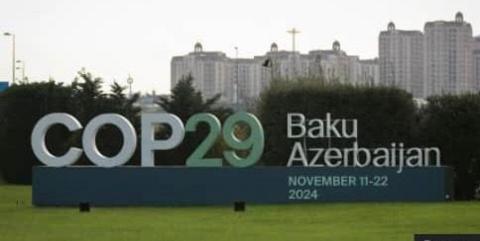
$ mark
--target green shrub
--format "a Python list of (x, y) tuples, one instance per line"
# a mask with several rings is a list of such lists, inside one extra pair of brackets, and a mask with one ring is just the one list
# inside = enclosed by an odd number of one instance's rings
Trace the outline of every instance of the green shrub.
[(421, 112), (421, 141), (433, 146), (438, 146), (442, 152), (442, 164), (453, 167), (455, 172), (455, 195), (457, 199), (469, 199), (473, 198), (476, 181), (480, 180), (480, 94), (467, 94), (465, 95), (452, 95), (436, 96), (428, 99), (429, 103)]
[[(318, 81), (302, 81), (298, 82), (276, 81), (267, 90), (262, 93), (259, 105), (258, 112), (266, 133), (266, 149), (263, 156), (263, 162), (267, 165), (286, 165), (293, 141), (287, 138), (287, 113), (296, 112), (302, 113), (308, 118), (324, 118), (328, 112), (335, 118), (358, 119), (358, 139), (359, 145), (367, 147), (384, 146), (389, 146), (391, 142), (403, 142), (407, 145), (414, 141), (416, 117), (416, 110), (415, 105), (410, 94), (399, 89), (382, 87), (368, 87), (328, 84)], [(306, 139), (309, 147), (328, 145), (327, 140), (311, 139)], [(336, 146), (349, 145), (348, 140), (339, 140), (332, 139), (330, 144)]]
[[(6, 91), (0, 94), (0, 151), (1, 155), (0, 166), (3, 178), (9, 183), (26, 184), (31, 183), (31, 166), (38, 164), (30, 146), (30, 136), (35, 123), (43, 116), (48, 113), (57, 112), (70, 112), (71, 88), (52, 82), (40, 83), (14, 85)], [(62, 129), (58, 128), (54, 131), (49, 133), (49, 143), (55, 142), (55, 145), (49, 145), (51, 152), (56, 153), (66, 146), (65, 142), (59, 141), (65, 133)]]
[[(30, 184), (32, 180), (32, 166), (40, 164), (35, 157), (31, 148), (30, 138), (33, 128), (38, 120), (48, 114), (56, 112), (64, 112), (73, 115), (84, 126), (94, 117), (102, 113), (117, 113), (126, 117), (139, 132), (139, 108), (134, 107), (133, 103), (137, 100), (138, 94), (128, 99), (123, 93), (125, 88), (115, 83), (111, 87), (111, 94), (104, 94), (102, 90), (102, 82), (100, 78), (93, 78), (91, 74), (82, 71), (78, 73), (82, 81), (76, 80), (68, 87), (53, 81), (28, 84), (24, 83), (13, 86), (0, 94), (0, 172), (5, 180), (10, 183), (23, 184)], [(71, 147), (81, 147), (81, 138), (82, 130), (71, 133), (63, 126), (55, 125), (48, 132), (46, 138), (47, 147), (53, 155), (62, 155)], [(108, 125), (99, 130), (97, 145), (99, 149), (104, 155), (111, 156), (117, 154), (123, 143), (122, 135), (115, 127)], [(138, 148), (128, 164), (138, 164), (140, 160)], [(75, 165), (91, 165), (84, 155)]]

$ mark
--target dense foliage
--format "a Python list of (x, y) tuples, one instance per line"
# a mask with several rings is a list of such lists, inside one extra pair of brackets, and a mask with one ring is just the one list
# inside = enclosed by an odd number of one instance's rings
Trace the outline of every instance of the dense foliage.
[[(323, 81), (312, 78), (295, 81), (274, 81), (262, 94), (257, 104), (257, 113), (263, 125), (266, 136), (265, 150), (261, 161), (261, 165), (286, 165), (293, 141), (287, 138), (287, 113), (303, 113), (307, 118), (324, 118), (328, 112), (336, 119), (358, 119), (358, 143), (364, 147), (389, 146), (391, 142), (405, 143), (405, 147), (411, 146), (424, 147), (440, 147), (442, 155), (442, 164), (452, 167), (455, 172), (456, 199), (471, 199), (480, 179), (480, 94), (453, 96), (448, 95), (431, 97), (425, 106), (417, 106), (409, 93), (398, 89), (386, 87), (374, 87), (327, 84)], [(64, 85), (52, 81), (28, 84), (24, 83), (14, 86), (0, 94), (0, 171), (5, 180), (12, 183), (31, 183), (31, 166), (39, 164), (30, 149), (30, 137), (33, 126), (44, 115), (54, 112), (64, 112), (72, 114), (85, 126), (96, 115), (104, 113), (118, 113), (126, 117), (132, 122), (139, 133), (139, 108), (134, 107), (139, 95), (128, 97), (124, 94), (125, 88), (117, 83), (113, 84), (109, 93), (102, 92), (102, 80), (84, 71), (80, 71), (76, 80), (70, 85)], [(211, 112), (223, 122), (233, 111), (220, 107), (217, 103), (219, 96), (204, 100), (200, 92), (194, 89), (194, 79), (190, 76), (185, 76), (172, 90), (171, 96), (161, 98), (158, 104), (167, 112), (175, 114), (185, 123), (193, 115), (200, 112)], [(187, 158), (208, 133), (209, 127), (204, 123), (199, 123), (196, 131), (187, 133), (181, 145), (173, 150), (156, 152), (156, 165), (184, 165)], [(80, 146), (81, 131), (71, 133), (61, 126), (55, 126), (48, 132), (47, 139), (48, 149), (55, 154), (62, 154), (72, 146)], [(97, 140), (98, 147), (102, 153), (108, 156), (116, 154), (123, 143), (121, 134), (114, 126), (106, 126), (100, 130)], [(305, 146), (350, 146), (352, 140), (338, 139), (314, 139), (304, 138)], [(220, 138), (207, 156), (221, 157), (225, 146)], [(159, 126), (156, 138), (167, 138), (170, 134), (168, 127)], [(138, 149), (129, 164), (137, 164), (140, 159)], [(237, 136), (245, 136), (248, 131), (239, 126)], [(86, 165), (91, 163), (83, 156), (77, 164)]]
[[(205, 112), (214, 114), (222, 123), (233, 111), (230, 109), (215, 105), (220, 97), (220, 95), (204, 100), (201, 93), (194, 88), (193, 83), (194, 80), (190, 74), (181, 78), (175, 87), (171, 90), (171, 96), (167, 97), (161, 97), (158, 103), (164, 111), (177, 115), (185, 124), (191, 116), (195, 114)], [(187, 132), (183, 141), (179, 146), (172, 150), (164, 151), (157, 151), (155, 157), (156, 163), (160, 165), (185, 165), (186, 160), (205, 138), (209, 132), (209, 128), (207, 124), (203, 123), (199, 123), (195, 132)], [(206, 156), (221, 157), (224, 145), (220, 137), (215, 145)], [(170, 134), (170, 129), (163, 127), (158, 130), (157, 138), (167, 138)]]
[(429, 103), (421, 112), (421, 134), (420, 141), (433, 146), (438, 146), (442, 152), (442, 160), (443, 164), (453, 167), (455, 172), (455, 191), (457, 199), (471, 199), (474, 195), (474, 190), (479, 183), (480, 179), (480, 94), (468, 94), (466, 95), (456, 96), (450, 95), (433, 97), (429, 99)]
[[(264, 127), (266, 135), (266, 147), (262, 160), (265, 165), (285, 165), (290, 154), (294, 140), (286, 138), (287, 128), (287, 113), (297, 112), (305, 114), (306, 118), (325, 118), (327, 112), (331, 113), (332, 117), (337, 118), (358, 119), (358, 144), (366, 147), (389, 146), (391, 142), (405, 143), (405, 147), (411, 146), (424, 147), (439, 147), (442, 154), (441, 158), (442, 164), (452, 167), (455, 172), (454, 184), (455, 188), (455, 199), (471, 199), (480, 180), (480, 94), (474, 94), (455, 96), (437, 96), (430, 98), (425, 106), (417, 106), (411, 96), (406, 92), (398, 89), (386, 87), (370, 87), (326, 84), (322, 81), (306, 80), (298, 82), (276, 81), (262, 94), (258, 107), (258, 113)], [(351, 145), (348, 140), (336, 139), (329, 140), (304, 138), (305, 145), (315, 147), (332, 145), (338, 147)]]
[[(411, 96), (407, 93), (398, 89), (382, 87), (375, 88), (367, 87), (358, 87), (343, 85), (331, 85), (313, 81), (307, 81), (295, 83), (279, 81), (275, 83), (266, 91), (262, 94), (259, 106), (259, 114), (266, 133), (266, 149), (262, 160), (268, 165), (285, 165), (287, 161), (293, 140), (286, 139), (287, 127), (287, 113), (303, 113), (307, 118), (320, 118), (325, 119), (326, 113), (331, 113), (332, 118), (358, 119), (358, 143), (365, 147), (386, 146), (392, 142), (412, 143), (415, 132), (416, 108)], [(308, 145), (316, 146), (328, 144), (338, 146), (350, 145), (352, 140), (331, 139), (329, 143), (318, 143), (326, 140), (307, 139)]]
[[(4, 179), (8, 182), (26, 184), (31, 183), (31, 172), (32, 166), (39, 164), (31, 149), (30, 136), (35, 123), (44, 115), (55, 112), (65, 112), (73, 115), (85, 126), (92, 118), (102, 113), (118, 113), (128, 118), (137, 128), (139, 124), (139, 109), (134, 107), (133, 103), (137, 100), (138, 95), (127, 98), (124, 93), (124, 88), (117, 83), (112, 84), (110, 94), (105, 94), (102, 90), (102, 79), (94, 78), (91, 74), (84, 71), (80, 71), (77, 78), (72, 84), (67, 86), (53, 81), (28, 84), (24, 83), (13, 86), (0, 94), (0, 151), (1, 155), (0, 164), (0, 170)], [(65, 128), (59, 125), (54, 127), (47, 133), (47, 148), (54, 154), (63, 154), (72, 146), (80, 147), (81, 141), (81, 131), (70, 133)], [(114, 126), (106, 126), (99, 131), (97, 143), (100, 150), (107, 156), (116, 154), (120, 148), (123, 140), (119, 131)], [(77, 164), (90, 164), (84, 156)]]

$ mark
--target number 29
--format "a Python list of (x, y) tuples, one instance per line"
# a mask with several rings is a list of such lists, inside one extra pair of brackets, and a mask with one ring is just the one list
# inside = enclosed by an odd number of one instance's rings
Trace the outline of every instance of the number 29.
[[(222, 158), (204, 158), (207, 153), (221, 135), (227, 146), (233, 150), (223, 150), (223, 157), (229, 164), (235, 167), (246, 167), (254, 165), (260, 158), (263, 152), (264, 146), (264, 133), (263, 128), (259, 120), (252, 114), (244, 112), (238, 112), (227, 118), (222, 129), (220, 121), (214, 115), (207, 113), (201, 113), (193, 115), (187, 122), (185, 128), (185, 132), (195, 132), (199, 123), (204, 122), (209, 126), (210, 130), (207, 136), (202, 142), (186, 160), (187, 167), (217, 167), (222, 166)], [(242, 140), (236, 136), (235, 131), (241, 122), (249, 127), (249, 136)], [(245, 157), (242, 157), (236, 152), (249, 150), (249, 154)]]

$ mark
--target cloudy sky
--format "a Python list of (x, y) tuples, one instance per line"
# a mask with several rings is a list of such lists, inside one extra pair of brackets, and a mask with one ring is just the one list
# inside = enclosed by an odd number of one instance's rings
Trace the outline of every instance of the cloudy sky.
[[(115, 79), (124, 84), (129, 73), (134, 77), (134, 90), (145, 92), (154, 90), (158, 93), (168, 93), (170, 86), (170, 60), (172, 56), (185, 54), (191, 51), (196, 40), (202, 42), (205, 50), (223, 51), (230, 56), (234, 56), (234, 47), (238, 45), (240, 58), (263, 54), (267, 51), (271, 42), (277, 42), (281, 49), (291, 49), (291, 39), (286, 30), (296, 26), (301, 32), (297, 38), (297, 49), (304, 53), (312, 49), (329, 49), (333, 40), (339, 40), (343, 49), (352, 55), (358, 55), (362, 58), (371, 58), (377, 56), (378, 32), (384, 30), (389, 21), (394, 21), (398, 29), (423, 29), (424, 22), (435, 20), (452, 20), (457, 11), (462, 11), (466, 21), (472, 23), (474, 34), (478, 36), (480, 25), (480, 0), (357, 0), (313, 1), (309, 0), (281, 1), (244, 0), (240, 1), (216, 0), (189, 1), (131, 0), (2, 0), (0, 4), (0, 32), (15, 32), (17, 43), (17, 58), (25, 61), (27, 74), (31, 80), (44, 80), (52, 76), (56, 81), (69, 82), (75, 77), (75, 73), (83, 67), (94, 74), (103, 77), (106, 83), (110, 83)], [(10, 79), (11, 38), (0, 36), (0, 80)]]

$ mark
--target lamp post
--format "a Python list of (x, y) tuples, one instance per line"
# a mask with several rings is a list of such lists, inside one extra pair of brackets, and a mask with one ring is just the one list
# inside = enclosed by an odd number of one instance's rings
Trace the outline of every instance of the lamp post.
[(16, 60), (17, 65), (18, 64), (21, 64), (21, 67), (17, 66), (16, 69), (17, 70), (21, 70), (22, 76), (21, 81), (26, 81), (27, 79), (25, 75), (25, 61), (20, 60)]
[(234, 91), (234, 101), (235, 105), (238, 105), (239, 101), (239, 87), (238, 78), (239, 72), (238, 55), (238, 47), (236, 46), (234, 47), (235, 51), (235, 74)]
[(15, 70), (16, 65), (15, 48), (16, 50), (15, 43), (15, 35), (14, 33), (6, 32), (5, 31), (4, 36), (11, 36), (12, 38), (12, 84), (16, 83), (15, 82), (15, 74), (16, 68)]
[(129, 86), (129, 96), (131, 99), (132, 95), (132, 89), (133, 79), (129, 73), (128, 79), (127, 77), (127, 82)]

